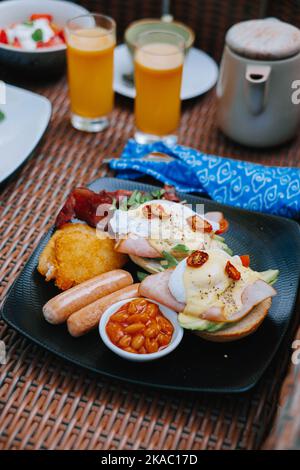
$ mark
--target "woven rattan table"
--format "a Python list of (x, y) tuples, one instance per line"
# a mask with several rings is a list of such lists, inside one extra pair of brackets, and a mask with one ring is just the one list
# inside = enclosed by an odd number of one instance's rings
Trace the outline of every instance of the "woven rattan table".
[[(0, 367), (0, 449), (251, 449), (261, 447), (266, 437), (265, 448), (290, 448), (299, 446), (299, 421), (294, 419), (300, 404), (300, 369), (294, 366), (287, 374), (292, 352), (291, 346), (299, 321), (300, 305), (298, 301), (295, 315), (283, 344), (265, 375), (254, 389), (242, 395), (212, 395), (159, 391), (131, 385), (102, 377), (73, 366), (36, 346), (0, 322), (0, 338), (6, 342), (8, 363)], [(108, 168), (101, 163), (103, 157), (118, 155), (133, 132), (132, 101), (117, 96), (110, 129), (98, 134), (86, 134), (74, 131), (69, 124), (66, 81), (63, 77), (58, 80), (41, 84), (30, 82), (22, 85), (49, 97), (53, 106), (53, 115), (47, 132), (33, 155), (14, 176), (1, 187), (0, 291), (2, 299), (45, 232), (51, 225), (61, 203), (72, 187), (86, 184), (97, 177), (108, 174)], [(255, 151), (235, 145), (220, 134), (215, 125), (215, 97), (213, 91), (198, 99), (184, 103), (178, 142), (212, 153), (269, 164), (286, 165), (300, 165), (300, 137), (288, 145), (268, 151)], [(219, 37), (212, 46), (205, 30), (200, 36), (202, 42), (214, 47), (214, 56), (219, 58), (224, 33), (229, 24), (239, 19), (258, 15), (253, 2), (231, 2), (245, 5), (232, 10), (230, 19), (227, 8), (220, 12), (223, 2), (203, 2), (208, 20), (215, 11), (219, 12)], [(121, 28), (133, 18), (128, 13), (128, 8), (139, 16), (157, 15), (160, 1), (143, 2), (145, 11), (134, 9), (135, 1), (119, 1), (97, 2), (98, 9), (112, 14), (121, 24)], [(187, 14), (180, 10), (180, 2), (175, 0), (174, 5), (178, 17), (196, 27), (193, 21), (197, 7), (197, 1), (184, 2)], [(280, 2), (283, 17), (288, 10), (287, 2)], [(276, 426), (271, 433), (278, 406), (280, 411)], [(96, 2), (84, 2), (94, 11)]]

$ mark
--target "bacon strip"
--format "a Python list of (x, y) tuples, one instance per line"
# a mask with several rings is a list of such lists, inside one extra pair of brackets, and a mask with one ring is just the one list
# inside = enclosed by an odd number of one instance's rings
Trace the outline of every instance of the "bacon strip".
[[(98, 193), (86, 188), (78, 187), (73, 190), (68, 197), (64, 205), (58, 214), (55, 223), (56, 227), (59, 228), (74, 218), (76, 218), (86, 222), (92, 227), (96, 227), (98, 222), (107, 216), (107, 205), (111, 205), (114, 199), (119, 202), (123, 198), (131, 195), (132, 191), (120, 190), (110, 192), (103, 190)], [(106, 205), (105, 208), (101, 209), (101, 205)]]
[[(133, 191), (125, 190), (108, 191), (104, 190), (97, 193), (87, 188), (79, 187), (73, 190), (69, 195), (57, 216), (55, 223), (56, 227), (58, 228), (62, 227), (65, 223), (69, 222), (74, 218), (84, 221), (93, 227), (97, 226), (98, 222), (108, 215), (106, 214), (104, 207), (102, 211), (101, 205), (107, 204), (111, 205), (115, 199), (117, 203), (117, 208), (124, 197), (130, 197)], [(174, 187), (169, 186), (165, 186), (165, 192), (161, 198), (179, 203), (179, 198), (176, 196)]]

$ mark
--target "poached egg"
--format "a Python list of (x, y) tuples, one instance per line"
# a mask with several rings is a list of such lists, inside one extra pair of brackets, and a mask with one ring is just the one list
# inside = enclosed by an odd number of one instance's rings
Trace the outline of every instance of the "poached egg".
[[(201, 248), (201, 246), (209, 246), (211, 242), (211, 235), (200, 231), (194, 231), (189, 223), (187, 219), (195, 215), (205, 220), (203, 216), (193, 210), (190, 206), (166, 200), (152, 200), (125, 211), (118, 208), (114, 213), (110, 221), (110, 226), (116, 238), (124, 238), (130, 234), (147, 239), (153, 248), (161, 253), (164, 251), (170, 252), (177, 244), (183, 245), (189, 250), (195, 250)], [(219, 229), (219, 224), (213, 221), (209, 221), (212, 227), (212, 233)]]
[[(220, 307), (224, 310), (224, 315), (228, 317), (242, 306), (242, 294), (246, 286), (261, 278), (259, 274), (249, 268), (244, 267), (239, 256), (231, 256), (222, 250), (218, 249), (209, 249), (204, 251), (208, 254), (208, 259), (201, 267), (190, 267), (187, 263), (187, 259), (182, 260), (173, 271), (169, 281), (169, 287), (170, 291), (177, 301), (186, 304), (183, 314), (198, 317), (205, 311), (212, 307)], [(238, 270), (241, 276), (237, 282), (230, 278), (226, 272), (225, 268), (228, 261)]]

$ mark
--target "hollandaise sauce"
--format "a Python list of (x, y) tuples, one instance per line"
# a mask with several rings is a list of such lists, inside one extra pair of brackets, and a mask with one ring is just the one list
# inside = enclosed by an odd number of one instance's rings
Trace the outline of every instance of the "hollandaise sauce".
[(199, 251), (194, 253), (188, 257), (183, 276), (186, 295), (186, 306), (183, 313), (189, 315), (200, 317), (202, 313), (212, 307), (219, 307), (223, 310), (224, 316), (228, 318), (242, 306), (242, 294), (246, 285), (254, 282), (260, 278), (259, 273), (253, 271), (248, 267), (244, 267), (238, 256), (231, 257), (221, 250), (208, 250), (204, 252)]

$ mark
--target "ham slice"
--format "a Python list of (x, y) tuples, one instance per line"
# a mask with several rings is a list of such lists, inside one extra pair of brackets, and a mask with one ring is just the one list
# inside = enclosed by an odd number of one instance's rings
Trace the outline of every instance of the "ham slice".
[(252, 284), (246, 287), (243, 292), (241, 297), (243, 304), (240, 310), (234, 313), (230, 318), (230, 322), (234, 322), (239, 320), (246, 316), (250, 310), (251, 310), (257, 305), (266, 299), (275, 296), (277, 293), (275, 289), (263, 280), (257, 280)]
[(251, 284), (246, 286), (242, 293), (241, 299), (242, 301), (242, 307), (233, 314), (228, 318), (225, 317), (223, 309), (219, 307), (213, 307), (202, 313), (199, 316), (203, 319), (210, 321), (221, 322), (225, 322), (230, 323), (239, 321), (243, 318), (257, 305), (268, 298), (272, 297), (276, 295), (276, 290), (271, 286), (262, 280), (258, 280)]
[(209, 321), (216, 322), (224, 322), (228, 321), (224, 314), (224, 307), (219, 307), (213, 306), (209, 308), (206, 311), (199, 314), (199, 318)]
[(169, 289), (169, 280), (173, 270), (169, 269), (159, 273), (148, 276), (141, 282), (139, 290), (140, 295), (149, 298), (158, 302), (164, 305), (177, 312), (181, 312), (185, 309), (185, 304), (179, 302), (174, 298)]
[(151, 246), (147, 239), (140, 237), (129, 235), (127, 239), (122, 239), (116, 243), (115, 247), (115, 251), (122, 253), (138, 256), (146, 258), (160, 258), (161, 254)]

